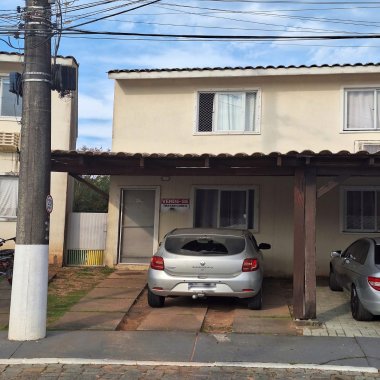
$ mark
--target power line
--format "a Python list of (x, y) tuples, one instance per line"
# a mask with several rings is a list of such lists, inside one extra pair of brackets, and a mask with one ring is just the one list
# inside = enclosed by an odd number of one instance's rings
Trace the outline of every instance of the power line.
[(360, 39), (376, 39), (380, 38), (380, 34), (352, 35), (335, 35), (313, 36), (297, 35), (299, 36), (269, 35), (238, 35), (234, 36), (226, 35), (212, 35), (190, 34), (145, 33), (123, 32), (99, 31), (94, 31), (71, 28), (62, 31), (65, 34), (78, 34), (99, 35), (122, 36), (131, 36), (152, 37), (163, 38), (167, 37), (172, 38), (191, 38), (199, 40), (204, 39), (208, 39), (212, 40), (216, 39), (233, 40), (239, 39), (240, 40), (337, 40)]
[[(104, 16), (96, 19), (78, 24), (72, 27), (73, 28), (75, 28), (93, 23), (99, 21), (106, 19), (111, 17), (120, 15), (126, 12), (128, 12), (145, 7), (149, 5), (157, 3), (161, 1), (162, 0), (155, 0), (150, 2), (125, 10), (109, 15)], [(137, 1), (137, 3), (139, 2), (141, 1)]]
[[(308, 47), (322, 47), (331, 49), (338, 48), (345, 48), (349, 49), (356, 48), (380, 48), (380, 45), (332, 45), (312, 44), (308, 43), (307, 45), (299, 43), (290, 43), (282, 41), (267, 41), (245, 40), (237, 40), (233, 42), (245, 43), (266, 44), (283, 46)], [(144, 38), (136, 37), (124, 38), (116, 36), (107, 37), (103, 37), (98, 35), (66, 35), (65, 38), (72, 39), (104, 40), (117, 41), (145, 41), (159, 43), (160, 41), (155, 38)], [(199, 39), (192, 39), (165, 39), (165, 41), (182, 43), (191, 42), (199, 42)], [(211, 40), (205, 39), (201, 42), (227, 42), (223, 39), (217, 40)]]

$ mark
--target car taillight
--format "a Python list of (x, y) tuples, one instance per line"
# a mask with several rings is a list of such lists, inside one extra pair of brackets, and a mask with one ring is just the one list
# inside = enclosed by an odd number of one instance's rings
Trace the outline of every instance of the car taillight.
[(151, 259), (150, 267), (153, 269), (158, 270), (164, 270), (164, 259), (162, 257), (158, 256), (153, 256)]
[(368, 278), (368, 282), (371, 286), (373, 288), (378, 291), (380, 291), (380, 278), (373, 277), (369, 276)]
[(257, 259), (248, 258), (243, 261), (242, 270), (242, 272), (248, 272), (255, 271), (259, 268), (259, 264), (258, 259)]

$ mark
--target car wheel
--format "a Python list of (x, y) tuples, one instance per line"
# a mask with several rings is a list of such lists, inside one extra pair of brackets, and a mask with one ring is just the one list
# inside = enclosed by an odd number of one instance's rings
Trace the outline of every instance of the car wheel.
[(357, 293), (357, 291), (354, 285), (353, 285), (351, 289), (351, 310), (353, 318), (358, 321), (368, 321), (372, 320), (373, 316), (373, 315), (364, 308), (361, 302)]
[(259, 292), (254, 296), (248, 299), (248, 308), (252, 310), (260, 310), (262, 307), (262, 287)]
[(156, 295), (150, 291), (149, 287), (148, 289), (148, 302), (149, 306), (154, 308), (158, 308), (163, 306), (165, 301), (165, 297), (163, 296)]
[(329, 282), (329, 288), (333, 291), (343, 291), (343, 289), (338, 283), (336, 279), (336, 276), (332, 269), (330, 267)]

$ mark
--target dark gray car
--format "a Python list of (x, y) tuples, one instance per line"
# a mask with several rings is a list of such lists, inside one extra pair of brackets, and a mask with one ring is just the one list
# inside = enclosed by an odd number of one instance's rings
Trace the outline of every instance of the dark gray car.
[(359, 321), (367, 321), (372, 319), (374, 315), (380, 315), (380, 238), (361, 238), (353, 243), (343, 251), (335, 251), (331, 252), (329, 283), (330, 290), (337, 291), (348, 290), (351, 294), (351, 310), (353, 318)]

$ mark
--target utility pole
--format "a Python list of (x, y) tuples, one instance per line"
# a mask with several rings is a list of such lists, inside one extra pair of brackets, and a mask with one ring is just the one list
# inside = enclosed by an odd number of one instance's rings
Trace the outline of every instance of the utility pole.
[(42, 339), (46, 336), (46, 316), (47, 310), (49, 215), (47, 211), (47, 201), (50, 190), (51, 119), (51, 11), (50, 4), (53, 0), (26, 0), (26, 8), (24, 13), (25, 23), (25, 45), (23, 83), (23, 91), (19, 187), (16, 243), (8, 339), (21, 341)]

